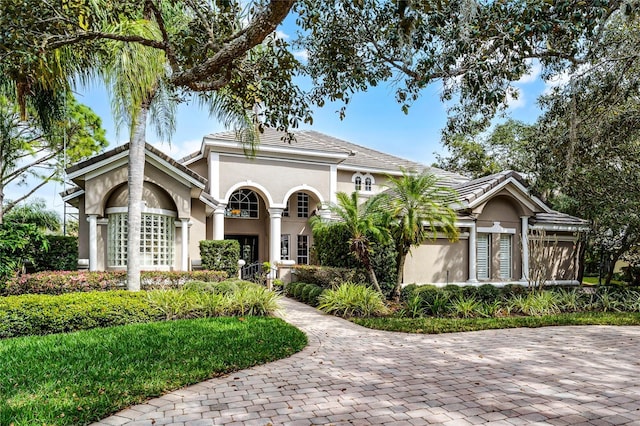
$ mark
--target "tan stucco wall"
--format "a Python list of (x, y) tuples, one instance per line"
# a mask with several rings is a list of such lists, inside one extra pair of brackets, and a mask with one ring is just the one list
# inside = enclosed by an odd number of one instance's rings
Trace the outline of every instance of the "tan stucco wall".
[(205, 210), (205, 206), (201, 201), (193, 199), (191, 211), (192, 215), (190, 220), (191, 224), (189, 235), (190, 238), (189, 243), (189, 255), (191, 260), (200, 259), (199, 241), (207, 239), (207, 219)]
[(406, 260), (404, 271), (404, 283), (431, 284), (447, 282), (447, 271), (449, 271), (449, 283), (466, 281), (468, 277), (468, 239), (462, 239), (454, 243), (452, 243), (445, 239), (439, 239), (434, 242), (427, 242), (418, 247), (414, 247)]
[(571, 241), (562, 241), (573, 236), (571, 234), (563, 233), (547, 233), (545, 240), (545, 255), (539, 256), (535, 253), (540, 250), (536, 241), (531, 241), (530, 266), (535, 267), (536, 263), (541, 259), (551, 264), (548, 280), (575, 280), (577, 277), (577, 242)]
[[(107, 172), (101, 175), (86, 181), (85, 186), (85, 202), (86, 214), (96, 214), (102, 217), (106, 203), (114, 190), (118, 188), (120, 184), (126, 183), (128, 175), (126, 165)], [(190, 217), (191, 200), (191, 192), (189, 187), (174, 179), (150, 164), (146, 164), (145, 169), (145, 181), (151, 182), (164, 189), (171, 197), (176, 205), (178, 216), (182, 218), (186, 218)]]
[[(143, 192), (142, 199), (145, 203), (147, 208), (162, 209), (173, 211), (176, 211), (175, 203), (171, 197), (164, 189), (153, 183), (146, 181), (143, 184)], [(122, 184), (110, 193), (111, 194), (105, 203), (105, 209), (111, 207), (127, 207), (129, 194), (128, 185)]]
[[(265, 188), (272, 198), (273, 204), (283, 204), (285, 196), (290, 190), (301, 185), (306, 185), (313, 188), (320, 193), (325, 202), (330, 200), (330, 165), (321, 165), (306, 163), (289, 162), (280, 160), (262, 159), (251, 160), (244, 157), (234, 157), (221, 154), (219, 162), (220, 174), (220, 195), (222, 199), (234, 185), (244, 182), (249, 181)], [(256, 192), (260, 192), (257, 186), (253, 186)], [(309, 207), (315, 209), (315, 204)]]

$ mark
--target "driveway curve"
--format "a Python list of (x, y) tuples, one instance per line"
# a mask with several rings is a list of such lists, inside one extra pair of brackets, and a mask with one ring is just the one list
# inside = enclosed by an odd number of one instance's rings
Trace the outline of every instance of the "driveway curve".
[(304, 350), (288, 358), (197, 384), (132, 407), (99, 422), (94, 425), (170, 425), (175, 426), (316, 424), (453, 425), (485, 424), (492, 425), (534, 424), (541, 425), (601, 425), (640, 424), (640, 327), (585, 326), (495, 330), (439, 335), (418, 335), (369, 330), (338, 318), (322, 314), (312, 308), (289, 299), (283, 299), (284, 318), (307, 333), (310, 343)]

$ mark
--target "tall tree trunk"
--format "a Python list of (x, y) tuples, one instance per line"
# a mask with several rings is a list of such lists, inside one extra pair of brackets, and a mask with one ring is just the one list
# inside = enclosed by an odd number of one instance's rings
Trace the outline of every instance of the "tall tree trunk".
[(397, 261), (397, 279), (393, 294), (393, 301), (400, 302), (401, 291), (403, 280), (403, 276), (404, 266), (406, 261), (407, 253), (403, 252), (402, 250), (398, 250)]
[(367, 270), (369, 274), (370, 279), (373, 285), (376, 290), (377, 291), (384, 296), (384, 295), (380, 287), (372, 265), (369, 263), (367, 266)]
[(131, 291), (140, 291), (140, 277), (141, 263), (140, 248), (141, 218), (142, 214), (141, 209), (144, 177), (145, 161), (146, 121), (149, 108), (149, 103), (143, 103), (137, 117), (131, 133), (129, 151), (128, 174), (128, 190), (129, 194), (128, 205), (128, 233), (127, 256), (127, 289)]

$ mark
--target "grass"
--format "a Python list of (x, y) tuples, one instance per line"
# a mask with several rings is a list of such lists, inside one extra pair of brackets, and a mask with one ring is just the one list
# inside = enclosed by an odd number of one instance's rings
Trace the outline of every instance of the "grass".
[(279, 319), (248, 317), (244, 318), (213, 318), (137, 324), (54, 335), (22, 337), (0, 340), (0, 425), (76, 425), (90, 423), (131, 405), (193, 383), (288, 356), (302, 349), (307, 343), (306, 335)]
[[(599, 283), (599, 279), (597, 276), (593, 277), (588, 277), (584, 276), (582, 280), (583, 284), (592, 285), (598, 285)], [(617, 285), (624, 286), (628, 284), (623, 281), (612, 279), (611, 281), (611, 285)], [(603, 284), (605, 280), (603, 276), (602, 280)]]
[(598, 312), (590, 312), (588, 313), (572, 313), (552, 315), (538, 317), (520, 316), (497, 318), (471, 318), (467, 319), (459, 318), (393, 318), (389, 317), (381, 318), (355, 318), (350, 321), (368, 328), (390, 331), (414, 333), (433, 334), (474, 331), (489, 329), (497, 329), (527, 327), (531, 328), (549, 326), (584, 325), (640, 325), (640, 313)]

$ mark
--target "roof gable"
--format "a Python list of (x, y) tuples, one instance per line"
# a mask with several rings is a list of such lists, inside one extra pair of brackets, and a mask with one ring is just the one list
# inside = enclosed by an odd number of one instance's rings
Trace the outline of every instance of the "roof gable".
[[(76, 164), (67, 169), (68, 178), (72, 180), (76, 183), (102, 174), (128, 163), (129, 143), (125, 144)], [(149, 162), (166, 173), (189, 186), (204, 189), (208, 179), (179, 163), (164, 153), (149, 144), (145, 144), (145, 161)]]

